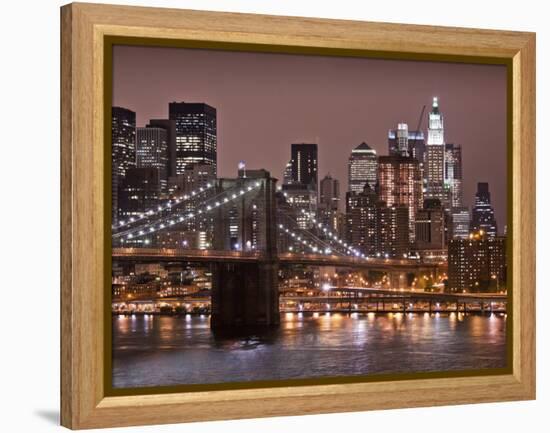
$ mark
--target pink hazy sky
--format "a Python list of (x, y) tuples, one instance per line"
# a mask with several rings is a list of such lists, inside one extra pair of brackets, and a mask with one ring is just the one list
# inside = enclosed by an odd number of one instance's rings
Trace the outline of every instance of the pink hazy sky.
[(347, 185), (347, 161), (351, 150), (364, 140), (380, 154), (387, 154), (387, 133), (400, 122), (407, 122), (410, 129), (416, 129), (422, 106), (428, 105), (420, 127), (426, 134), (427, 116), (433, 96), (438, 96), (445, 123), (445, 142), (461, 144), (463, 156), (464, 205), (472, 206), (477, 182), (489, 182), (492, 199), (501, 233), (506, 222), (506, 67), (502, 66), (281, 54), (237, 52), (191, 49), (151, 47), (115, 46), (113, 60), (113, 104), (136, 111), (138, 126), (143, 126), (152, 118), (167, 118), (169, 101), (205, 102), (217, 109), (218, 146), (218, 172), (221, 177), (235, 177), (239, 160), (245, 160), (248, 168), (265, 168), (280, 180), (285, 166), (290, 158), (290, 144), (294, 142), (317, 142), (319, 150), (319, 180), (328, 172), (340, 181), (343, 201)]

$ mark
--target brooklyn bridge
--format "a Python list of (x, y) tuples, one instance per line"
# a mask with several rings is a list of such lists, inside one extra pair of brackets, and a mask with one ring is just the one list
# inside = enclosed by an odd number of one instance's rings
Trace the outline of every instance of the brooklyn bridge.
[[(335, 300), (328, 294), (335, 291), (346, 294), (338, 300), (340, 306), (346, 302), (350, 307), (366, 294), (375, 296), (376, 302), (400, 301), (405, 311), (411, 301), (429, 301), (430, 309), (439, 302), (453, 302), (458, 312), (461, 305), (465, 311), (467, 301), (490, 305), (494, 302), (506, 302), (505, 295), (490, 294), (486, 295), (435, 293), (422, 293), (412, 290), (409, 281), (426, 275), (435, 278), (446, 273), (447, 262), (443, 259), (423, 260), (413, 256), (391, 257), (384, 255), (367, 255), (348, 243), (315, 215), (289, 206), (276, 188), (276, 181), (266, 170), (252, 170), (233, 179), (218, 179), (196, 190), (172, 199), (163, 205), (132, 216), (112, 227), (113, 250), (112, 255), (113, 265), (129, 263), (196, 263), (209, 268), (211, 273), (211, 324), (212, 328), (242, 326), (273, 326), (278, 324), (280, 315), (279, 302), (289, 301), (280, 295), (278, 276), (280, 269), (297, 265), (344, 268), (360, 271), (364, 275), (383, 272), (388, 283), (389, 288), (325, 286), (327, 306)], [(211, 245), (198, 249), (181, 245), (174, 249), (158, 244), (159, 234), (195, 230), (206, 226), (211, 232)], [(300, 299), (296, 298), (296, 305), (301, 305)]]

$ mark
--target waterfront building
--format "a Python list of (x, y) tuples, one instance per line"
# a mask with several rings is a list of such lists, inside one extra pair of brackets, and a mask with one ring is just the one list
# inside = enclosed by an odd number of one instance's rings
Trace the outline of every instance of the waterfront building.
[(185, 169), (189, 169), (195, 164), (213, 165), (214, 169), (214, 174), (217, 175), (217, 116), (216, 109), (204, 103), (173, 102), (169, 104), (169, 119), (175, 121), (176, 145), (176, 160), (175, 162), (176, 174), (182, 174)]
[(448, 290), (452, 292), (494, 292), (506, 290), (506, 238), (501, 236), (491, 236), (483, 230), (470, 233), (467, 239), (457, 238), (450, 240), (448, 247)]
[(118, 196), (119, 188), (128, 170), (136, 166), (136, 146), (135, 142), (136, 126), (136, 113), (126, 108), (116, 106), (112, 108), (112, 114), (111, 135), (112, 139), (111, 148), (112, 164), (111, 168), (112, 176), (112, 223), (116, 224), (119, 211)]
[(474, 205), (472, 212), (471, 231), (477, 231), (482, 230), (490, 236), (497, 236), (497, 223), (495, 217), (494, 210), (491, 204), (491, 199), (488, 182), (478, 182)]
[(368, 183), (372, 189), (377, 185), (378, 166), (378, 159), (376, 151), (366, 143), (363, 142), (352, 150), (348, 163), (348, 190), (352, 192), (362, 193), (366, 183)]
[(138, 127), (136, 130), (136, 164), (138, 168), (154, 167), (158, 169), (161, 186), (161, 192), (164, 193), (167, 191), (169, 166), (169, 150), (168, 146), (167, 133), (164, 128), (148, 127)]

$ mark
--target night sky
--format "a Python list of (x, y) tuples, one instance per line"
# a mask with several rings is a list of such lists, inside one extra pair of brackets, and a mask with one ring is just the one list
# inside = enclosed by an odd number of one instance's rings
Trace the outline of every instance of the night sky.
[(420, 127), (426, 135), (427, 117), (433, 96), (439, 96), (440, 111), (444, 114), (446, 143), (462, 144), (464, 191), (464, 205), (472, 206), (477, 181), (489, 182), (500, 233), (506, 222), (506, 67), (500, 66), (295, 55), (147, 47), (116, 46), (114, 50), (113, 104), (137, 111), (137, 126), (143, 126), (152, 118), (168, 118), (168, 102), (205, 102), (217, 109), (218, 147), (218, 176), (235, 177), (239, 160), (245, 160), (248, 168), (265, 168), (281, 181), (284, 168), (290, 157), (290, 144), (294, 142), (317, 142), (319, 147), (319, 181), (328, 173), (340, 181), (342, 202), (347, 188), (347, 163), (351, 150), (364, 140), (381, 155), (387, 154), (387, 133), (401, 122), (409, 123), (409, 129), (416, 129), (423, 104), (428, 106)]

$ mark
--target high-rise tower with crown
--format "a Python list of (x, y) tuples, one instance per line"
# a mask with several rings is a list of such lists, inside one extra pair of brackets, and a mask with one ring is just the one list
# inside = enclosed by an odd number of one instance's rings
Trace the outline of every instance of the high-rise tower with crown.
[(442, 203), (446, 203), (447, 195), (445, 189), (445, 148), (444, 125), (443, 115), (440, 113), (438, 98), (434, 96), (432, 104), (432, 109), (429, 114), (428, 135), (426, 147), (425, 160), (426, 192), (426, 198), (439, 199)]

